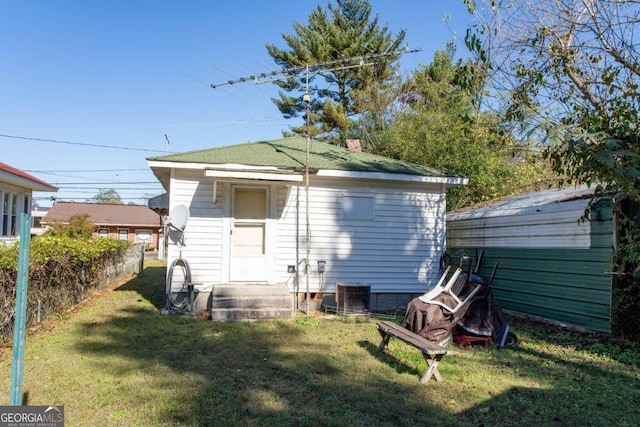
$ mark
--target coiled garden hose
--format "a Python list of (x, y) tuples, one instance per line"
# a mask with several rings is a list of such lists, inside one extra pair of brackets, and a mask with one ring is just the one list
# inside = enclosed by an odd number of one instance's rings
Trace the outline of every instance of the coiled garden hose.
[(188, 298), (185, 298), (181, 301), (179, 301), (171, 295), (173, 276), (174, 270), (176, 266), (181, 266), (184, 273), (184, 283), (191, 283), (191, 271), (189, 263), (181, 257), (174, 260), (171, 264), (168, 270), (166, 284), (166, 294), (167, 298), (165, 306), (165, 310), (167, 310), (169, 314), (183, 314), (187, 312), (189, 308), (189, 303)]

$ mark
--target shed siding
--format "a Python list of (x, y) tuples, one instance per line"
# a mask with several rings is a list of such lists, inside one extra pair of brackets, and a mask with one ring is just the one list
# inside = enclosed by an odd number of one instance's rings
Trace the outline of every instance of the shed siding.
[(591, 222), (580, 222), (580, 218), (584, 213), (585, 201), (566, 203), (566, 210), (558, 211), (557, 209), (551, 210), (543, 208), (499, 216), (474, 217), (473, 214), (451, 216), (456, 219), (448, 221), (447, 241), (449, 246), (471, 246), (527, 248), (589, 248), (591, 244)]
[[(601, 204), (594, 212), (591, 221), (582, 224), (578, 221), (584, 210), (584, 200), (579, 210), (575, 203), (569, 211), (556, 211), (557, 215), (545, 215), (543, 221), (533, 213), (518, 218), (497, 216), (488, 218), (457, 220), (454, 214), (448, 221), (447, 249), (450, 255), (462, 250), (469, 255), (480, 249), (485, 251), (484, 267), (486, 275), (497, 261), (499, 265), (493, 287), (495, 296), (503, 308), (604, 332), (610, 332), (611, 288), (610, 261), (613, 250), (612, 210), (610, 204)], [(477, 230), (479, 221), (491, 230), (492, 236), (479, 237)], [(535, 235), (536, 231), (542, 234), (547, 230), (557, 230), (560, 236), (544, 238)], [(536, 226), (521, 226), (528, 220), (535, 222)], [(559, 225), (566, 227), (565, 231)]]

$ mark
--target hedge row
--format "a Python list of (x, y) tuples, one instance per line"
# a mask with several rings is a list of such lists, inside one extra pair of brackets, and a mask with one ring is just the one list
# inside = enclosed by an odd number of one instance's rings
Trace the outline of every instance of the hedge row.
[[(108, 239), (82, 239), (44, 235), (32, 238), (30, 246), (27, 304), (27, 327), (39, 318), (43, 319), (49, 315), (61, 312), (75, 305), (82, 300), (88, 290), (99, 287), (108, 267), (122, 260), (130, 246), (130, 242)], [(9, 246), (0, 246), (0, 341), (8, 339), (12, 336), (15, 313), (16, 291), (16, 280), (18, 273), (18, 265), (19, 243)]]

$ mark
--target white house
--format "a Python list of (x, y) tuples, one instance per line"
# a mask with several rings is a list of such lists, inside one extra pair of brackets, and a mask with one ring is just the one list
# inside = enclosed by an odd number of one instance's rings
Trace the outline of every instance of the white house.
[[(192, 283), (198, 296), (196, 304), (216, 307), (217, 299), (226, 297), (225, 286), (253, 284), (260, 290), (256, 297), (284, 288), (295, 305), (302, 299), (308, 305), (310, 298), (334, 294), (340, 285), (363, 284), (369, 291), (369, 309), (393, 309), (405, 306), (408, 301), (436, 283), (439, 273), (439, 260), (445, 249), (445, 191), (451, 186), (467, 184), (467, 179), (421, 166), (297, 137), (264, 141), (147, 158), (148, 164), (169, 195), (170, 222), (173, 212), (188, 211), (189, 218), (183, 231), (174, 229), (169, 232), (168, 264), (175, 264), (178, 259), (185, 260), (189, 267), (188, 283)], [(172, 293), (179, 292), (187, 280), (183, 266), (167, 280)], [(228, 301), (220, 307), (230, 311), (238, 309)], [(254, 312), (250, 317), (267, 317)]]
[(34, 191), (51, 192), (55, 192), (59, 189), (52, 185), (23, 171), (1, 162), (0, 163), (0, 243), (8, 243), (16, 241), (20, 233), (21, 228), (20, 215), (24, 213), (30, 214), (32, 205), (32, 195)]

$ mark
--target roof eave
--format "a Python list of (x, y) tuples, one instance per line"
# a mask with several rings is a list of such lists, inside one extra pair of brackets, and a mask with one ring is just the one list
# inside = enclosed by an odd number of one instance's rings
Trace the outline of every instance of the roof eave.
[(406, 182), (425, 183), (442, 184), (449, 186), (468, 185), (468, 178), (457, 176), (435, 176), (417, 175), (375, 172), (349, 171), (333, 170), (321, 170), (316, 174), (320, 176), (347, 178), (377, 180)]
[[(315, 175), (320, 176), (359, 179), (405, 182), (425, 183), (442, 184), (448, 187), (453, 186), (468, 185), (468, 178), (459, 176), (434, 176), (422, 175), (402, 174), (383, 172), (350, 171), (326, 169), (320, 169)], [(149, 160), (148, 162), (150, 167), (164, 186), (165, 184), (161, 178), (166, 176), (161, 173), (159, 169), (168, 169), (175, 168), (197, 170), (204, 170), (209, 177), (215, 173), (205, 171), (213, 169), (218, 170), (223, 170), (227, 172), (234, 169), (247, 171), (252, 169), (256, 173), (262, 172), (275, 171), (279, 169), (272, 166), (263, 166), (232, 164), (219, 164), (184, 162)]]
[(15, 186), (29, 189), (33, 191), (48, 192), (57, 192), (58, 188), (52, 185), (42, 183), (8, 173), (4, 173), (0, 172), (1, 181)]

